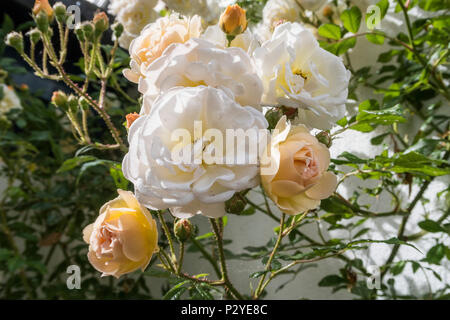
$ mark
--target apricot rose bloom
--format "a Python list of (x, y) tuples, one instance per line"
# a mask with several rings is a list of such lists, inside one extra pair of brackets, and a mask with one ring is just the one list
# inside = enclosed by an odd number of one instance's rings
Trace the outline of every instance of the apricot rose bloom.
[(269, 155), (273, 170), (267, 171), (261, 170), (261, 180), (265, 191), (279, 208), (283, 212), (292, 215), (299, 214), (318, 207), (321, 200), (329, 197), (335, 190), (337, 183), (337, 179), (334, 173), (327, 171), (330, 161), (330, 154), (328, 148), (317, 140), (314, 136), (310, 134), (307, 128), (303, 125), (292, 127), (286, 122), (286, 116), (283, 116), (278, 122), (271, 139), (270, 146), (270, 155)]
[(146, 208), (142, 207), (132, 193), (118, 189), (119, 196), (103, 205), (100, 210), (100, 214), (94, 223), (87, 226), (83, 231), (83, 238), (89, 245), (88, 259), (94, 268), (101, 272), (103, 276), (111, 275), (118, 278), (122, 275), (140, 269), (145, 270), (153, 254), (158, 251), (158, 235), (156, 223)]
[(190, 18), (182, 16), (181, 17), (177, 14), (171, 14), (170, 16), (158, 18), (155, 22), (148, 25), (141, 31), (140, 35), (131, 42), (129, 49), (131, 60), (130, 65), (131, 69), (124, 69), (124, 75), (130, 82), (138, 83), (140, 77), (145, 74), (145, 70), (155, 59), (159, 58), (167, 47), (174, 43), (183, 43), (194, 37), (199, 37), (202, 30), (200, 17), (196, 15)]

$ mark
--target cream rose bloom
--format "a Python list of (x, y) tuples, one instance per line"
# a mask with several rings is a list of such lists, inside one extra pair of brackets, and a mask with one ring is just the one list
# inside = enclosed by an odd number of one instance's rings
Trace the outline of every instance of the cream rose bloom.
[(271, 39), (263, 43), (261, 47), (255, 50), (254, 57), (258, 72), (264, 85), (263, 103), (271, 105), (281, 104), (290, 107), (298, 108), (298, 121), (312, 127), (323, 129), (329, 129), (334, 123), (345, 115), (345, 104), (348, 93), (348, 85), (351, 74), (344, 66), (342, 59), (321, 48), (311, 32), (301, 24), (287, 22), (276, 27)]
[[(268, 125), (262, 113), (249, 106), (242, 106), (235, 102), (232, 93), (228, 90), (222, 90), (205, 86), (177, 87), (166, 92), (155, 101), (150, 114), (139, 117), (129, 128), (129, 153), (124, 157), (122, 168), (125, 177), (134, 184), (136, 196), (141, 203), (150, 209), (159, 210), (170, 208), (173, 215), (180, 218), (185, 218), (200, 214), (210, 217), (219, 217), (225, 214), (224, 202), (232, 197), (236, 192), (257, 186), (259, 182), (259, 171), (258, 166), (259, 150), (254, 150), (250, 145), (257, 146), (260, 137), (256, 135), (260, 129), (265, 132)], [(249, 134), (249, 138), (240, 140), (241, 148), (224, 148), (231, 139), (226, 139), (226, 129), (254, 130), (255, 136)], [(189, 139), (181, 140), (173, 134), (181, 130), (189, 135)], [(180, 152), (184, 155), (191, 151), (191, 156), (184, 160), (175, 158)], [(222, 136), (223, 146), (218, 143), (219, 139), (212, 136), (213, 132)], [(196, 129), (195, 121), (201, 121), (201, 130)], [(195, 155), (202, 155), (198, 163), (193, 160)], [(214, 157), (207, 160), (207, 155)]]
[(144, 27), (158, 18), (158, 13), (153, 9), (158, 1), (152, 0), (113, 0), (108, 7), (108, 12), (116, 16), (116, 20), (120, 22), (124, 27), (124, 31), (119, 39), (119, 45), (125, 49), (128, 49), (132, 40), (138, 36)]
[(115, 199), (106, 203), (100, 210), (100, 214), (94, 223), (87, 226), (83, 232), (83, 238), (85, 242), (89, 244), (88, 258), (93, 267), (102, 273), (102, 276), (106, 276), (111, 275), (117, 278), (124, 274), (129, 273), (138, 269), (145, 270), (153, 254), (158, 251), (158, 235), (156, 223), (146, 208), (142, 207), (131, 192), (118, 189), (119, 196)]
[[(292, 127), (286, 122), (286, 118), (284, 115), (277, 124), (270, 142), (268, 156), (270, 158), (271, 170), (264, 172), (263, 167), (261, 173), (261, 180), (265, 191), (280, 209), (284, 213), (294, 215), (316, 208), (320, 205), (320, 200), (327, 198), (333, 193), (337, 185), (337, 179), (334, 173), (327, 171), (330, 161), (330, 154), (328, 149), (309, 133), (308, 129), (303, 125)], [(265, 164), (270, 163), (263, 158)]]
[(194, 37), (199, 37), (202, 31), (201, 24), (201, 18), (197, 15), (190, 18), (181, 16), (175, 13), (168, 16), (159, 18), (155, 22), (150, 24), (143, 29), (138, 37), (133, 40), (130, 46), (129, 51), (131, 58), (130, 69), (124, 69), (124, 75), (130, 82), (139, 83), (139, 78), (143, 76), (145, 70), (153, 61), (161, 56), (167, 47), (174, 43), (183, 43)]
[(206, 25), (215, 23), (218, 21), (220, 14), (224, 7), (221, 3), (221, 1), (213, 0), (163, 0), (169, 9), (184, 15), (189, 16), (198, 15), (202, 17)]
[(144, 94), (144, 102), (140, 114), (148, 114), (155, 98), (176, 86), (189, 87), (204, 85), (222, 89), (226, 88), (233, 93), (235, 99), (239, 104), (259, 108), (262, 92), (262, 85), (249, 55), (241, 49), (236, 47), (226, 48), (219, 48), (209, 41), (195, 38), (183, 44), (175, 44), (169, 47), (160, 58), (156, 60), (144, 70), (145, 77), (139, 81), (139, 91)]

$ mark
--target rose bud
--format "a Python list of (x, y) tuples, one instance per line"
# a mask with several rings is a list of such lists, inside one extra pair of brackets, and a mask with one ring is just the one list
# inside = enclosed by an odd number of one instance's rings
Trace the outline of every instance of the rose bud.
[(55, 106), (62, 109), (62, 110), (67, 111), (69, 107), (68, 104), (68, 98), (66, 94), (64, 92), (60, 91), (54, 91), (52, 96), (51, 101)]
[(48, 33), (49, 31), (49, 19), (47, 15), (44, 11), (40, 11), (35, 17), (35, 20), (38, 30), (42, 32), (43, 33)]
[(97, 36), (99, 35), (108, 29), (109, 25), (109, 21), (108, 16), (104, 13), (106, 12), (100, 12), (96, 13), (93, 19), (93, 23), (95, 27), (95, 29)]
[(78, 102), (82, 109), (86, 111), (89, 110), (89, 103), (85, 97), (80, 97)]
[(44, 12), (48, 18), (49, 19), (51, 20), (53, 17), (53, 10), (48, 1), (49, 0), (35, 0), (34, 6), (32, 10), (33, 14), (37, 17), (40, 12)]
[(135, 112), (134, 113), (130, 113), (126, 115), (127, 127), (128, 130), (136, 119), (137, 120), (140, 116), (140, 115)]
[(58, 2), (54, 4), (53, 8), (55, 16), (58, 22), (62, 22), (61, 23), (66, 21), (67, 14), (67, 10), (65, 5), (63, 3), (59, 2)]
[(332, 17), (334, 12), (333, 11), (332, 7), (328, 5), (324, 7), (322, 12), (324, 17), (329, 18), (331, 18)]
[(35, 29), (31, 29), (27, 34), (30, 38), (31, 42), (34, 44), (36, 44), (40, 41), (41, 37), (41, 33), (38, 29), (34, 28)]
[(118, 39), (122, 34), (124, 30), (124, 29), (123, 25), (119, 22), (115, 22), (111, 27), (112, 27), (113, 33), (115, 38)]
[(69, 110), (73, 113), (75, 114), (78, 110), (78, 100), (75, 96), (71, 94), (68, 98), (68, 102)]
[(18, 53), (22, 54), (24, 50), (23, 37), (21, 33), (16, 32), (12, 32), (8, 34), (5, 41), (6, 44), (14, 48)]
[(235, 193), (232, 198), (226, 201), (225, 204), (225, 209), (227, 213), (235, 214), (239, 215), (245, 208), (247, 204), (247, 202), (243, 196), (237, 193)]
[(220, 28), (227, 34), (230, 35), (235, 36), (245, 31), (248, 23), (246, 17), (246, 11), (236, 4), (229, 6), (225, 10), (220, 17), (219, 24)]
[(158, 251), (158, 235), (156, 222), (151, 216), (148, 210), (139, 203), (132, 192), (125, 191), (118, 189), (119, 196), (115, 199), (104, 204), (100, 210), (100, 214), (94, 223), (87, 226), (83, 231), (83, 238), (85, 242), (89, 244), (88, 260), (96, 270), (102, 272), (102, 276), (106, 276), (111, 275), (117, 278), (124, 274), (132, 272), (138, 269), (145, 270), (151, 259), (153, 254)]
[(332, 144), (332, 140), (329, 132), (325, 131), (322, 131), (315, 135), (319, 142), (320, 142), (329, 148), (330, 148)]
[(189, 239), (192, 234), (193, 228), (193, 227), (189, 219), (180, 219), (175, 223), (174, 228), (174, 233), (176, 237), (180, 242), (184, 242)]
[(271, 140), (261, 160), (261, 179), (265, 192), (284, 213), (292, 215), (303, 213), (318, 207), (322, 199), (326, 199), (334, 192), (337, 185), (337, 176), (328, 170), (330, 162), (330, 151), (312, 135), (304, 125), (292, 127), (286, 120), (286, 116), (283, 116), (278, 123), (273, 132)]

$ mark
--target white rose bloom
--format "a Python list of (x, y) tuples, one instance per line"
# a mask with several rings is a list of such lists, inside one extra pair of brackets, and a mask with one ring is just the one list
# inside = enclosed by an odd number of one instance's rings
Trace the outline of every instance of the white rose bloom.
[(184, 15), (189, 16), (197, 15), (201, 16), (204, 20), (206, 24), (213, 24), (217, 22), (221, 13), (223, 6), (219, 4), (217, 0), (164, 0), (165, 3), (169, 9)]
[[(259, 173), (258, 160), (258, 151), (251, 148), (251, 143), (259, 144), (256, 137), (240, 140), (244, 147), (230, 153), (231, 148), (226, 148), (226, 153), (219, 147), (215, 148), (216, 138), (208, 137), (208, 129), (212, 129), (222, 134), (224, 150), (227, 142), (226, 129), (265, 130), (268, 125), (262, 113), (251, 107), (238, 105), (228, 91), (204, 86), (182, 88), (178, 87), (170, 90), (156, 100), (149, 115), (140, 116), (131, 126), (129, 132), (129, 152), (124, 158), (122, 167), (125, 177), (134, 184), (136, 196), (140, 203), (153, 210), (160, 210), (169, 208), (174, 215), (181, 218), (201, 214), (210, 217), (219, 217), (225, 214), (224, 202), (232, 197), (235, 192), (258, 186)], [(199, 164), (192, 161), (193, 157), (181, 162), (173, 156), (180, 153), (180, 141), (177, 136), (171, 140), (173, 133), (182, 128), (191, 135), (189, 141), (183, 141), (182, 151), (203, 152), (203, 157)], [(194, 133), (194, 121), (202, 121), (201, 138)], [(205, 162), (205, 152), (217, 158)], [(226, 157), (232, 161), (225, 161)]]
[(235, 47), (225, 48), (220, 48), (205, 40), (194, 38), (183, 44), (178, 43), (168, 47), (162, 56), (149, 65), (139, 83), (139, 91), (144, 94), (144, 103), (140, 114), (148, 114), (155, 98), (170, 89), (177, 86), (189, 87), (203, 85), (230, 90), (239, 104), (259, 108), (263, 90), (261, 81), (256, 73), (251, 57), (240, 48)]
[(1, 89), (2, 87), (3, 93), (3, 97), (0, 101), (0, 118), (6, 118), (6, 114), (12, 110), (15, 109), (22, 109), (21, 103), (19, 98), (12, 87), (10, 87), (4, 84), (0, 84)]
[(199, 37), (202, 31), (201, 24), (201, 20), (199, 16), (188, 17), (180, 16), (177, 14), (173, 14), (157, 19), (155, 22), (148, 25), (143, 29), (138, 37), (132, 41), (129, 51), (131, 58), (130, 69), (124, 69), (124, 75), (129, 81), (138, 83), (143, 74), (145, 69), (155, 60), (161, 56), (167, 47), (174, 43), (183, 43), (194, 37)]
[(274, 24), (281, 20), (293, 22), (299, 20), (300, 8), (295, 0), (268, 0), (266, 4), (263, 9), (262, 16), (263, 14), (263, 23), (270, 28), (273, 28)]
[(128, 49), (132, 40), (137, 37), (145, 26), (157, 19), (159, 15), (154, 9), (157, 1), (153, 0), (113, 0), (108, 7), (108, 13), (116, 15), (116, 20), (124, 26), (124, 31), (119, 39), (119, 43), (121, 47)]
[(345, 104), (348, 93), (348, 85), (351, 74), (344, 66), (342, 59), (321, 48), (311, 32), (299, 23), (285, 23), (276, 27), (271, 39), (262, 44), (261, 48), (255, 50), (254, 57), (258, 72), (262, 80), (264, 88), (262, 103), (272, 105), (281, 104), (289, 107), (298, 108), (299, 122), (322, 130), (329, 129), (334, 123), (345, 115)]
[[(250, 55), (253, 53), (256, 48), (260, 46), (260, 44), (257, 38), (254, 33), (247, 28), (244, 32), (236, 36), (230, 43), (229, 47), (237, 47), (242, 49)], [(200, 38), (208, 41), (222, 48), (228, 47), (228, 41), (226, 35), (217, 24), (212, 26), (209, 26), (201, 36)]]
[(323, 6), (327, 0), (297, 0), (298, 2), (304, 9), (312, 11), (316, 11), (317, 10)]

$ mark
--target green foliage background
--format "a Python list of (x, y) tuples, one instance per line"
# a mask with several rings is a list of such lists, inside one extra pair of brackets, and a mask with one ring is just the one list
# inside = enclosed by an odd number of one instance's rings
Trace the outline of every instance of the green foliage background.
[[(429, 201), (422, 196), (435, 177), (450, 174), (450, 145), (449, 136), (450, 118), (448, 80), (448, 66), (450, 19), (445, 1), (420, 0), (410, 1), (408, 9), (402, 1), (381, 0), (378, 4), (384, 16), (389, 5), (406, 16), (414, 5), (428, 11), (442, 10), (435, 18), (420, 19), (406, 25), (403, 32), (392, 38), (379, 30), (359, 32), (365, 15), (349, 2), (349, 8), (340, 14), (341, 24), (310, 20), (318, 29), (322, 47), (343, 57), (352, 74), (349, 98), (360, 102), (357, 115), (339, 120), (340, 131), (353, 130), (368, 133), (381, 126), (384, 133), (370, 140), (373, 145), (386, 145), (383, 152), (368, 160), (347, 152), (332, 160), (332, 169), (344, 180), (351, 176), (379, 181), (378, 187), (362, 189), (347, 200), (338, 193), (322, 202), (320, 209), (314, 211), (298, 224), (293, 216), (286, 220), (284, 227), (295, 226), (271, 261), (269, 270), (255, 270), (249, 276), (249, 281), (266, 275), (276, 277), (290, 264), (293, 268), (286, 272), (296, 275), (312, 262), (317, 263), (325, 259), (338, 259), (342, 266), (338, 274), (324, 275), (318, 286), (330, 288), (330, 293), (348, 289), (357, 299), (409, 299), (413, 298), (450, 299), (450, 287), (433, 268), (450, 258), (449, 238), (450, 228), (450, 186), (435, 196), (446, 200), (438, 219), (425, 216), (417, 225), (422, 231), (415, 234), (405, 234), (411, 213), (419, 203)], [(197, 299), (211, 299), (228, 295), (218, 288), (176, 276), (156, 266), (158, 262), (155, 256), (146, 272), (128, 275), (119, 279), (101, 278), (86, 260), (87, 246), (82, 240), (82, 228), (94, 221), (102, 204), (115, 197), (115, 188), (131, 189), (121, 172), (120, 163), (123, 155), (117, 150), (107, 151), (78, 146), (65, 115), (41, 97), (41, 93), (23, 89), (6, 75), (2, 81), (13, 86), (21, 99), (23, 110), (18, 114), (9, 114), (9, 123), (2, 123), (0, 134), (0, 175), (8, 183), (0, 198), (0, 297), (4, 299), (40, 298), (51, 299), (84, 299), (93, 298), (122, 299), (162, 297), (166, 299), (192, 298)], [(136, 89), (121, 77), (121, 71), (129, 62), (126, 52), (119, 52), (113, 75), (108, 85), (110, 91), (108, 111), (115, 125), (127, 136), (123, 124), (125, 114), (139, 110)], [(366, 250), (370, 244), (379, 242), (390, 244), (390, 256), (381, 268), (382, 286), (380, 290), (368, 289), (365, 280), (370, 274), (362, 261), (343, 253), (354, 250)], [(421, 277), (419, 270), (429, 270), (442, 284), (442, 289), (417, 295), (399, 295), (395, 290), (395, 282), (408, 265), (416, 277)], [(392, 47), (378, 57), (379, 69), (368, 67), (354, 70), (347, 52), (364, 36), (375, 46), (388, 42)], [(197, 252), (217, 271), (217, 250), (212, 232), (197, 229), (196, 236), (187, 242), (187, 254)], [(242, 252), (232, 252), (226, 249), (233, 239), (225, 239), (225, 254), (228, 259), (259, 260), (266, 264), (277, 239), (278, 226), (272, 238), (260, 246), (244, 247)], [(397, 233), (386, 239), (366, 239), (365, 234), (370, 230), (363, 225), (372, 219), (391, 216), (400, 218), (401, 222)], [(414, 241), (426, 237), (435, 239), (435, 245), (418, 260), (398, 260), (397, 255), (400, 245), (414, 246)], [(320, 218), (329, 230), (348, 230), (349, 238), (313, 240), (302, 231), (303, 226), (316, 223)], [(359, 204), (362, 196), (378, 197), (383, 190), (392, 195), (393, 210), (386, 212), (373, 212), (370, 207)], [(83, 290), (66, 290), (66, 268), (72, 264), (80, 265), (83, 276)], [(256, 204), (247, 199), (246, 204), (237, 214), (258, 216), (264, 214), (278, 221), (278, 214), (271, 211), (268, 203)], [(16, 61), (4, 55), (5, 45), (0, 43), (0, 68), (5, 75), (27, 72)], [(247, 9), (251, 23), (259, 22), (265, 1), (239, 1)], [(94, 117), (90, 117), (89, 127), (94, 128), (91, 135), (102, 141), (110, 139), (105, 126)], [(383, 95), (383, 99), (361, 101), (355, 91), (363, 86)], [(399, 201), (398, 190), (402, 185), (419, 186), (419, 192), (406, 201)], [(409, 122), (419, 117), (421, 124), (414, 136), (405, 137), (400, 124)], [(5, 15), (1, 31), (2, 38), (14, 28), (13, 22)], [(162, 288), (149, 287), (147, 279), (160, 278), (164, 280)], [(283, 113), (281, 108), (268, 115), (270, 121)], [(94, 97), (98, 96), (100, 88), (94, 85), (90, 93)], [(346, 165), (351, 171), (339, 171), (336, 165)], [(169, 243), (160, 236), (160, 246), (165, 249)], [(81, 71), (72, 75), (74, 79), (86, 77)], [(387, 142), (395, 143), (395, 151), (387, 148)], [(170, 229), (174, 221), (168, 216), (166, 221)], [(113, 81), (117, 82), (124, 92), (119, 91)], [(105, 52), (111, 49), (105, 45)]]

